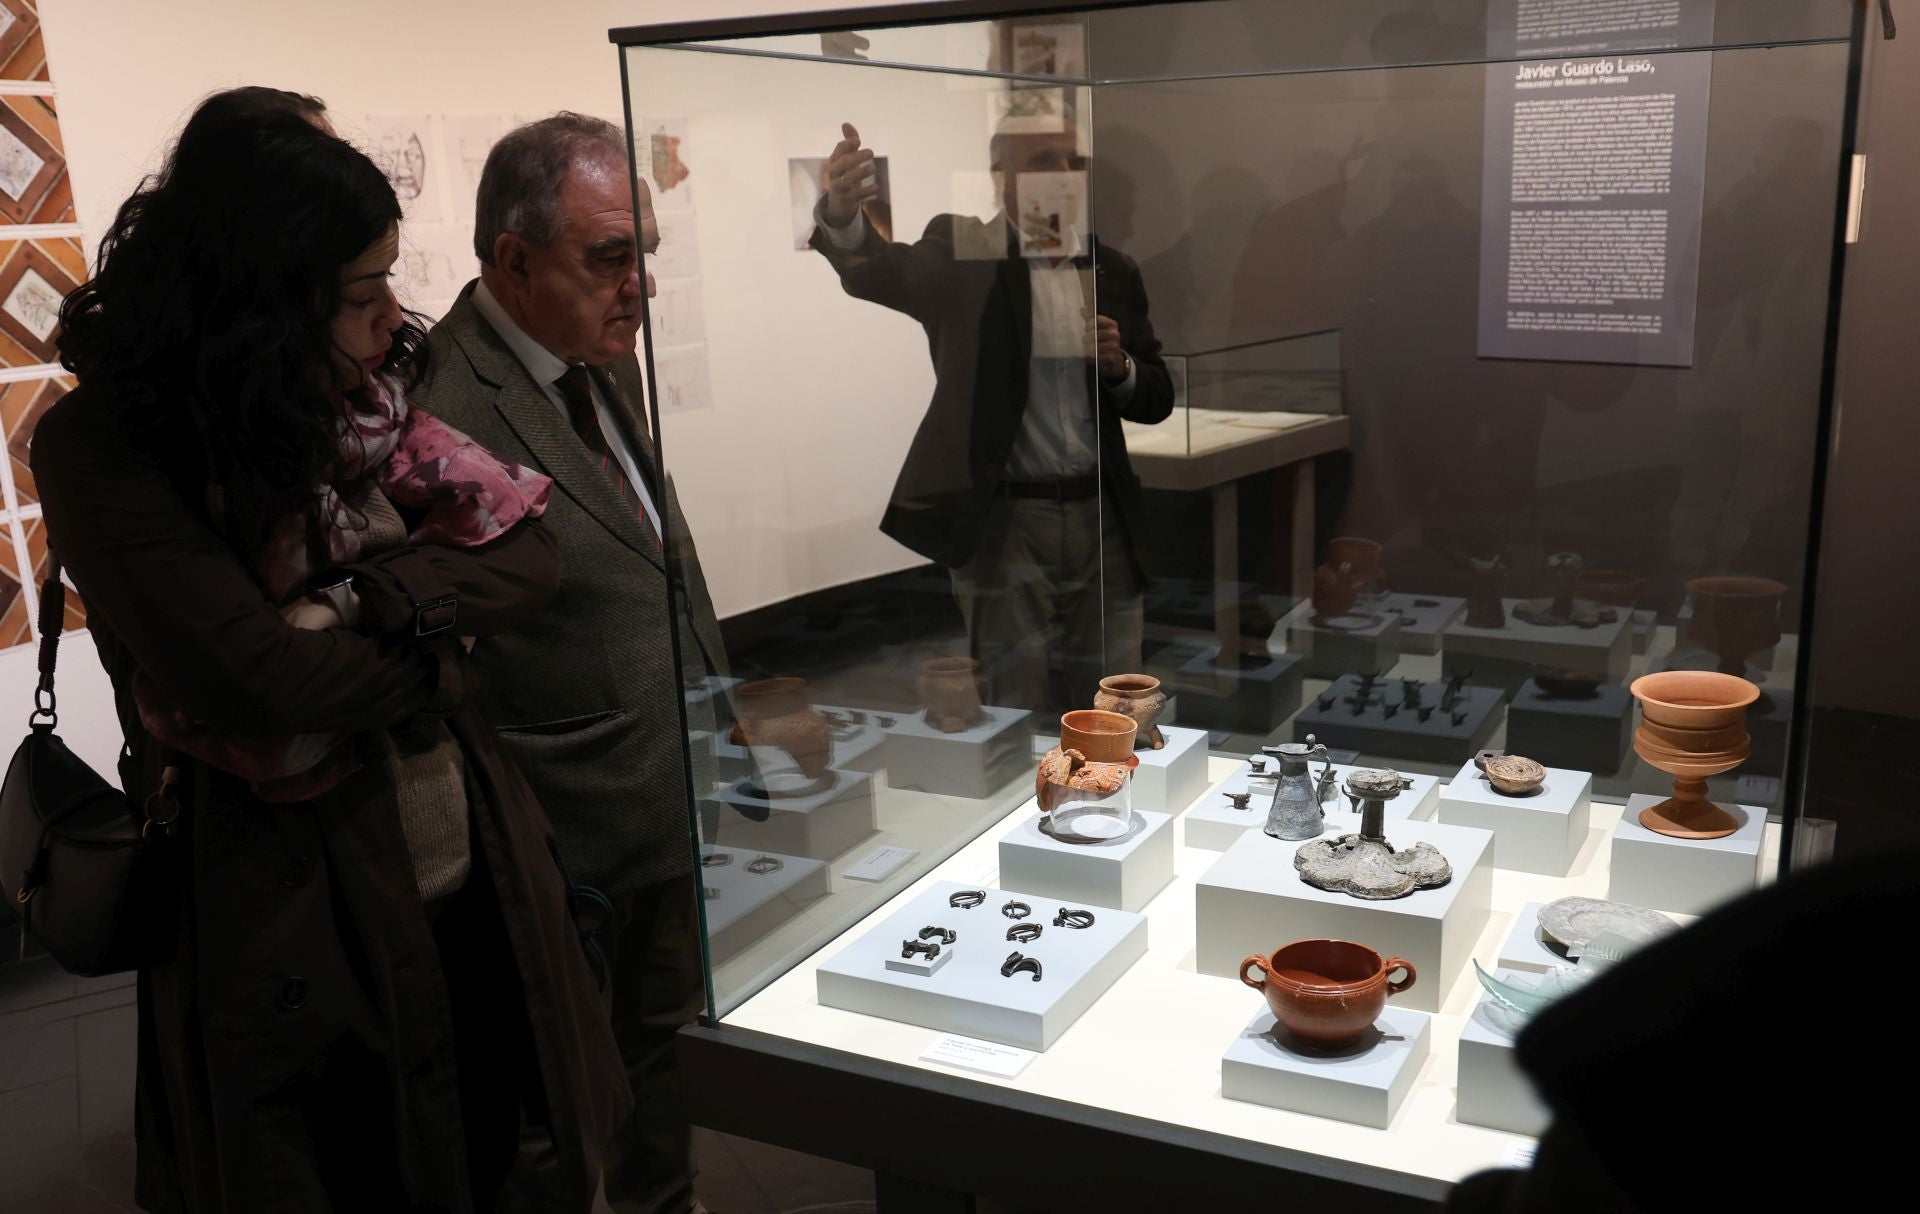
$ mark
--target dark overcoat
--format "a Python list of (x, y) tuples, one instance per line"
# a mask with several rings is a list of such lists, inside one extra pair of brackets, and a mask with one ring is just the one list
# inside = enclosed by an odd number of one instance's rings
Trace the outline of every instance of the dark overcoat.
[[(176, 957), (141, 973), (138, 986), (137, 1199), (151, 1211), (319, 1212), (336, 1208), (471, 1209), (447, 990), (386, 770), (373, 761), (317, 800), (292, 806), (259, 801), (239, 779), (188, 762), (180, 846), (187, 865)], [(82, 598), (128, 741), (121, 777), (136, 799), (153, 790), (170, 755), (140, 727), (130, 688), (142, 670), (192, 718), (235, 736), (333, 732), (361, 735), (424, 715), (444, 718), (464, 752), (482, 872), (490, 879), (524, 998), (553, 1136), (545, 1209), (583, 1209), (599, 1178), (600, 1151), (630, 1104), (624, 1072), (571, 918), (547, 818), (479, 715), (470, 664), (455, 635), (413, 640), (414, 605), (457, 594), (457, 634), (486, 638), (542, 609), (560, 576), (554, 545), (539, 523), (525, 523), (483, 548), (410, 547), (354, 567), (367, 634), (288, 626), (205, 515), (177, 468), (123, 437), (107, 402), (80, 388), (38, 423), (31, 456), (52, 544)]]

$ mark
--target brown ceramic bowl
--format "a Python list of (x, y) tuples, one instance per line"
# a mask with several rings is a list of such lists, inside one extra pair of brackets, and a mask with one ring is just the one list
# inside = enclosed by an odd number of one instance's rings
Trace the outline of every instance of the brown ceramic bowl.
[(1641, 677), (1629, 687), (1642, 706), (1642, 721), (1634, 736), (1634, 749), (1647, 763), (1676, 777), (1673, 797), (1641, 811), (1639, 822), (1648, 829), (1674, 837), (1700, 839), (1726, 837), (1738, 828), (1738, 820), (1707, 797), (1706, 778), (1735, 768), (1749, 756), (1751, 748), (1746, 722), (1747, 712), (1759, 697), (1758, 687), (1737, 676), (1713, 672), (1667, 671)]
[[(1256, 954), (1243, 960), (1239, 970), (1242, 982), (1262, 992), (1277, 1021), (1298, 1039), (1321, 1048), (1337, 1048), (1357, 1042), (1377, 1020), (1389, 995), (1401, 993), (1413, 985), (1417, 976), (1413, 965), (1400, 957), (1383, 958), (1375, 951), (1357, 943), (1330, 939), (1313, 939), (1294, 942), (1274, 951), (1270, 957)], [(1404, 979), (1389, 981), (1388, 974), (1404, 969)]]
[(1343, 564), (1348, 565), (1348, 571), (1357, 582), (1364, 585), (1383, 576), (1382, 560), (1384, 549), (1379, 542), (1357, 537), (1335, 537), (1329, 541), (1329, 561), (1336, 569)]
[(1061, 716), (1060, 748), (1076, 750), (1090, 762), (1107, 763), (1124, 763), (1134, 758), (1133, 749), (1137, 724), (1132, 718), (1118, 713), (1096, 710), (1073, 710)]
[(1636, 605), (1645, 589), (1646, 579), (1629, 571), (1600, 569), (1583, 571), (1574, 578), (1573, 591), (1576, 598), (1588, 600), (1606, 606), (1630, 609)]
[(1686, 736), (1707, 736), (1737, 724), (1743, 732), (1748, 708), (1759, 698), (1759, 689), (1745, 678), (1713, 672), (1695, 671), (1665, 671), (1639, 677), (1628, 688), (1641, 703), (1644, 720), (1671, 731), (1685, 731)]
[(1161, 690), (1160, 679), (1145, 674), (1129, 673), (1108, 676), (1101, 679), (1094, 700), (1094, 709), (1127, 715), (1137, 723), (1136, 744), (1160, 750), (1164, 745), (1164, 737), (1157, 728), (1157, 721), (1165, 710), (1167, 697)]

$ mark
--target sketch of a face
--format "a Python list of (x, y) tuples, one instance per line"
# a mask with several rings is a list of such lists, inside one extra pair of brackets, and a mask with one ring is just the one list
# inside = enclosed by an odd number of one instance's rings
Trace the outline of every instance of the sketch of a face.
[(10, 130), (0, 126), (0, 190), (16, 201), (22, 200), (28, 188), (44, 166), (45, 159), (22, 141)]
[(398, 198), (404, 203), (418, 199), (424, 191), (426, 184), (426, 156), (423, 144), (418, 131), (390, 130), (381, 135), (379, 148), (381, 159), (387, 170)]
[(40, 340), (46, 341), (57, 327), (62, 299), (61, 293), (36, 271), (28, 267), (0, 307)]

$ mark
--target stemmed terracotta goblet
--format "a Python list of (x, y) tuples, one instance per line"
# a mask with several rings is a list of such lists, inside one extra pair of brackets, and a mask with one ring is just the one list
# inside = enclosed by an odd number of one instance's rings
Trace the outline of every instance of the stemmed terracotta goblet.
[(1634, 750), (1651, 765), (1675, 776), (1673, 796), (1641, 812), (1640, 825), (1654, 832), (1678, 838), (1705, 839), (1725, 837), (1738, 829), (1739, 819), (1707, 798), (1706, 778), (1733, 769), (1746, 760), (1752, 750), (1746, 722), (1748, 708), (1759, 698), (1759, 689), (1741, 677), (1713, 672), (1667, 671), (1644, 676), (1631, 683), (1630, 690), (1642, 706), (1642, 718), (1634, 738)]

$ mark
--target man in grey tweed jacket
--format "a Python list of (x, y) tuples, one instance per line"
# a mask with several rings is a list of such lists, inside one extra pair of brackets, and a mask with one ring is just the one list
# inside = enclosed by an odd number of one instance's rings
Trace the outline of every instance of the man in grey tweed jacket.
[[(609, 960), (611, 1016), (635, 1094), (635, 1112), (607, 1153), (606, 1196), (619, 1212), (695, 1209), (689, 1136), (673, 1064), (673, 1033), (699, 1013), (703, 995), (680, 709), (683, 681), (674, 661), (674, 629), (690, 680), (724, 661), (709, 596), (671, 486), (658, 486), (644, 414), (642, 376), (634, 353), (641, 315), (641, 248), (658, 236), (648, 213), (635, 225), (626, 147), (618, 129), (598, 119), (563, 113), (519, 128), (499, 141), (485, 162), (476, 202), (476, 248), (484, 269), (430, 334), (431, 368), (415, 402), (495, 450), (553, 478), (555, 487), (544, 521), (562, 550), (563, 585), (549, 608), (516, 632), (485, 640), (472, 654), (484, 677), (489, 714), (550, 817), (571, 879), (608, 894), (615, 916), (600, 940)], [(669, 617), (669, 579), (681, 610)]]

